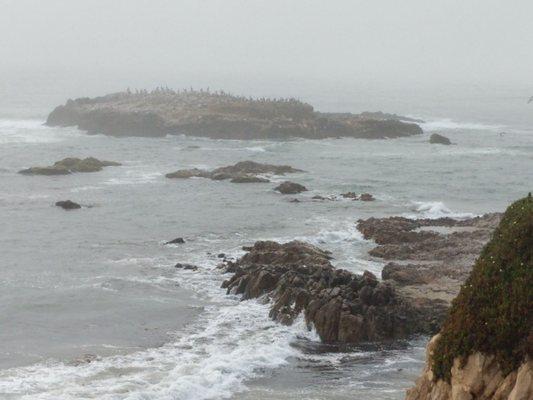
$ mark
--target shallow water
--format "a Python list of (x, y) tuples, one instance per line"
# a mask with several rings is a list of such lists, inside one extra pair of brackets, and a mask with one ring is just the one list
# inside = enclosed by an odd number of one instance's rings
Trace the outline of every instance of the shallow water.
[[(31, 93), (22, 93), (14, 103), (0, 102), (0, 213), (2, 217), (0, 283), (0, 397), (8, 399), (300, 399), (400, 399), (422, 367), (426, 338), (420, 338), (389, 348), (339, 348), (320, 345), (315, 334), (306, 330), (302, 322), (288, 328), (268, 320), (268, 305), (227, 296), (220, 286), (225, 277), (216, 267), (218, 252), (239, 256), (241, 247), (260, 239), (306, 240), (332, 251), (337, 266), (359, 273), (367, 269), (379, 274), (383, 264), (366, 256), (372, 244), (364, 241), (354, 227), (358, 218), (398, 214), (418, 217), (467, 216), (504, 209), (509, 202), (527, 193), (533, 187), (533, 130), (527, 128), (533, 120), (533, 110), (509, 113), (510, 106), (505, 99), (477, 98), (470, 118), (460, 119), (466, 112), (453, 98), (441, 108), (428, 110), (425, 102), (409, 113), (426, 118), (439, 116), (424, 125), (424, 136), (381, 141), (338, 139), (318, 141), (251, 142), (199, 139), (175, 136), (160, 139), (90, 136), (71, 128), (42, 127), (47, 102)], [(306, 171), (287, 177), (308, 186), (310, 191), (298, 196), (302, 203), (289, 203), (294, 196), (283, 196), (271, 190), (280, 177), (267, 184), (235, 184), (202, 179), (167, 180), (163, 174), (181, 168), (212, 168), (247, 160), (291, 165)], [(21, 176), (16, 171), (34, 165), (47, 165), (67, 156), (90, 156), (122, 162), (123, 167), (110, 167), (97, 173), (53, 177)], [(349, 201), (311, 201), (311, 196), (337, 194), (348, 191), (373, 193), (378, 201), (367, 203)], [(90, 207), (68, 213), (52, 205), (56, 200), (70, 199)], [(349, 99), (332, 104), (327, 96), (314, 95), (324, 107), (359, 110)], [(428, 145), (428, 135), (435, 130), (454, 141), (452, 146)], [(198, 271), (176, 270), (175, 262), (190, 262), (201, 266)], [(99, 356), (92, 363), (72, 362), (87, 352)], [(164, 241), (184, 236), (184, 245), (164, 246)], [(447, 106), (451, 110), (448, 118), (441, 115)], [(484, 103), (489, 118), (481, 118)], [(38, 104), (32, 112), (32, 99)]]

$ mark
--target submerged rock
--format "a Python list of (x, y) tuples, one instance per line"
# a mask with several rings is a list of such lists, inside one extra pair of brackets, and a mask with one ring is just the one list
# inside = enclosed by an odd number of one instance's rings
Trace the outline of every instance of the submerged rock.
[(71, 173), (69, 169), (62, 167), (50, 166), (48, 167), (31, 167), (27, 169), (21, 170), (18, 173), (25, 175), (46, 175), (50, 176), (55, 175), (67, 175)]
[(66, 210), (80, 209), (81, 207), (81, 205), (70, 200), (66, 200), (64, 201), (59, 201), (55, 203), (55, 207), (56, 206), (60, 207)]
[(355, 200), (358, 200), (359, 198), (359, 196), (354, 192), (345, 192), (347, 193), (342, 193), (341, 196), (343, 198), (347, 198)]
[(48, 116), (46, 124), (50, 126), (75, 126), (90, 133), (100, 133), (116, 136), (139, 136), (162, 137), (166, 135), (182, 134), (219, 139), (251, 139), (255, 140), (292, 138), (296, 137), (317, 139), (335, 137), (371, 138), (378, 139), (400, 137), (421, 134), (423, 130), (416, 123), (404, 122), (407, 118), (390, 114), (376, 113), (353, 114), (347, 113), (322, 113), (315, 111), (311, 105), (294, 99), (253, 99), (221, 92), (213, 93), (202, 91), (176, 91), (158, 89), (152, 92), (142, 91), (138, 93), (122, 92), (94, 98), (81, 98), (74, 100), (68, 100), (66, 104), (56, 107)]
[(185, 242), (185, 240), (181, 237), (174, 239), (170, 241), (164, 243), (165, 245), (172, 244), (184, 244)]
[(19, 171), (20, 174), (31, 175), (64, 175), (76, 172), (96, 172), (101, 170), (105, 167), (112, 166), (119, 166), (122, 164), (111, 161), (102, 161), (92, 157), (90, 157), (83, 159), (70, 157), (56, 162), (51, 166), (43, 167), (33, 167)]
[(446, 137), (435, 133), (430, 136), (429, 143), (433, 144), (437, 144), (450, 145), (451, 143), (450, 139), (449, 139)]
[(177, 263), (176, 265), (175, 263), (175, 268), (180, 269), (188, 270), (192, 270), (194, 271), (198, 270), (198, 266), (192, 264), (184, 263)]
[(246, 175), (244, 176), (238, 176), (231, 179), (232, 184), (233, 183), (266, 183), (270, 182), (268, 179), (255, 176), (250, 176)]
[(171, 179), (186, 179), (194, 177), (210, 178), (210, 173), (207, 171), (195, 168), (192, 169), (184, 169), (176, 171), (171, 173), (168, 173), (164, 176)]
[(305, 186), (294, 182), (286, 181), (274, 188), (274, 190), (279, 192), (283, 194), (297, 194), (308, 190)]
[(490, 242), (486, 245), (454, 302), (439, 334), (433, 338), (428, 346), (426, 366), (422, 375), (407, 395), (407, 400), (486, 399), (501, 399), (524, 400), (533, 398), (533, 305), (533, 200), (530, 195), (510, 205), (506, 211)]

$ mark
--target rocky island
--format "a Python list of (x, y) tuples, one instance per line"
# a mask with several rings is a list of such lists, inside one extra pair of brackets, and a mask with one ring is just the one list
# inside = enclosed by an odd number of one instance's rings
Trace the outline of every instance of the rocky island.
[(422, 134), (422, 128), (407, 118), (400, 117), (394, 114), (374, 113), (353, 114), (349, 113), (324, 113), (316, 111), (311, 105), (292, 98), (286, 99), (255, 99), (232, 95), (224, 92), (196, 91), (192, 90), (178, 91), (160, 88), (150, 92), (145, 90), (133, 92), (127, 91), (94, 98), (80, 98), (67, 101), (65, 105), (58, 106), (48, 116), (46, 124), (50, 126), (75, 126), (90, 133), (99, 133), (116, 136), (139, 136), (156, 137), (181, 134), (222, 139), (270, 139), (348, 137), (373, 139), (394, 138)]

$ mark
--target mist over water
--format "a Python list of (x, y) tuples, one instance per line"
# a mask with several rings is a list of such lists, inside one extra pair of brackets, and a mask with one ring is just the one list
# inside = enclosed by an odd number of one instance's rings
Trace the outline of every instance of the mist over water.
[[(533, 105), (526, 102), (532, 96), (531, 1), (472, 0), (468, 2), (412, 0), (407, 4), (390, 0), (325, 2), (316, 0), (253, 2), (246, 0), (166, 0), (74, 1), (0, 0), (0, 253), (0, 398), (8, 400), (161, 400), (402, 399), (423, 367), (427, 336), (389, 345), (325, 346), (301, 319), (287, 327), (268, 318), (269, 306), (262, 299), (242, 301), (219, 287), (227, 277), (217, 266), (220, 252), (234, 259), (257, 240), (306, 241), (332, 252), (334, 266), (358, 273), (368, 270), (379, 276), (385, 263), (367, 256), (374, 243), (365, 241), (354, 226), (359, 218), (401, 215), (413, 218), (468, 217), (501, 210), (533, 189)], [(340, 139), (267, 141), (218, 140), (180, 136), (153, 138), (89, 135), (75, 128), (48, 127), (43, 124), (51, 110), (68, 99), (158, 87), (222, 90), (244, 96), (282, 98), (295, 97), (324, 112), (382, 111), (422, 119), (423, 135), (389, 140)], [(271, 189), (286, 177), (273, 177), (271, 183), (239, 185), (206, 179), (168, 180), (164, 174), (183, 168), (215, 168), (246, 160), (289, 165), (304, 171), (289, 177), (309, 188), (295, 203)], [(61, 176), (23, 176), (16, 172), (34, 165), (49, 165), (65, 157), (91, 157), (123, 163), (96, 173)], [(313, 201), (312, 196), (336, 196), (347, 191), (373, 193), (377, 202)], [(61, 210), (53, 203), (69, 198), (84, 207), (71, 213)], [(451, 146), (429, 145), (429, 134), (440, 133), (453, 141)], [(198, 265), (195, 271), (174, 268), (177, 262)], [(163, 245), (178, 236), (186, 239), (183, 245)]]
[[(337, 348), (320, 345), (317, 337), (300, 323), (287, 328), (268, 320), (268, 306), (255, 300), (242, 302), (219, 289), (224, 277), (216, 267), (218, 252), (239, 256), (241, 247), (260, 239), (304, 240), (333, 251), (335, 265), (357, 273), (367, 269), (379, 275), (383, 264), (366, 256), (372, 244), (363, 240), (354, 227), (358, 218), (400, 214), (417, 217), (466, 216), (501, 210), (511, 201), (523, 195), (532, 184), (533, 139), (527, 126), (532, 116), (520, 101), (467, 94), (471, 116), (454, 97), (430, 109), (426, 98), (406, 97), (396, 102), (373, 91), (353, 97), (345, 92), (333, 105), (326, 90), (309, 94), (318, 108), (359, 111), (363, 109), (402, 112), (425, 119), (423, 136), (389, 140), (346, 139), (273, 141), (228, 141), (173, 136), (160, 139), (142, 138), (114, 138), (101, 135), (88, 135), (73, 128), (50, 128), (42, 125), (47, 111), (68, 97), (69, 87), (54, 93), (39, 78), (9, 94), (0, 107), (0, 205), (4, 228), (0, 236), (3, 259), (1, 276), (0, 393), (10, 399), (74, 399), (95, 397), (113, 399), (236, 399), (331, 398), (400, 399), (423, 365), (425, 338), (389, 348)], [(273, 184), (242, 185), (199, 179), (169, 181), (163, 174), (181, 168), (212, 168), (246, 160), (291, 165), (306, 171), (291, 177), (312, 189), (300, 197), (305, 201), (296, 205), (271, 190)], [(111, 167), (97, 173), (55, 177), (25, 177), (15, 172), (30, 165), (46, 165), (67, 156), (90, 156), (122, 162), (124, 167)], [(337, 194), (348, 191), (371, 192), (379, 199), (375, 202), (311, 202), (311, 196)], [(68, 198), (92, 207), (68, 214), (52, 206), (55, 201)], [(453, 141), (453, 146), (430, 146), (427, 142), (430, 132), (443, 133)], [(181, 271), (172, 266), (177, 262), (191, 262), (200, 266), (200, 271)], [(184, 246), (163, 246), (164, 241), (180, 236), (187, 240)], [(98, 357), (90, 364), (75, 361), (87, 353)]]

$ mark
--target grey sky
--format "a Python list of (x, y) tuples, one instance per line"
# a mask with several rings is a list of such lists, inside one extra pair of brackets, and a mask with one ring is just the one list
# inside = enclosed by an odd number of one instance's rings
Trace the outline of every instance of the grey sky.
[(365, 1), (349, 0), (218, 0), (0, 0), (0, 69), (10, 70), (40, 68), (78, 70), (126, 70), (137, 75), (160, 73), (226, 74), (249, 79), (260, 76), (281, 76), (358, 81), (402, 81), (407, 82), (462, 81), (520, 83), (530, 82), (533, 71), (533, 0), (371, 0)]

